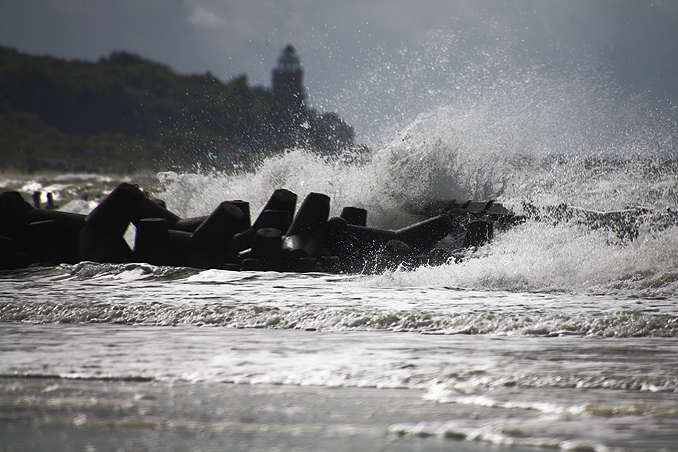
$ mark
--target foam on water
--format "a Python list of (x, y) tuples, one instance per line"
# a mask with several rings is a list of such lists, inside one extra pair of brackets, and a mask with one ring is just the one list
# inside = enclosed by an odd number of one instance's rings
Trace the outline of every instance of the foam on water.
[[(436, 287), (450, 270), (447, 266), (409, 273), (396, 271), (379, 276), (358, 277), (315, 274), (292, 274), (212, 271), (133, 264), (121, 265), (82, 263), (54, 268), (20, 270), (5, 277), (15, 282), (14, 287), (5, 289), (0, 296), (7, 296), (0, 318), (3, 322), (108, 324), (174, 326), (216, 326), (236, 328), (349, 332), (365, 331), (386, 332), (417, 332), (429, 334), (461, 335), (616, 337), (678, 337), (678, 326), (675, 303), (671, 300), (645, 300), (631, 299), (627, 302), (609, 296), (601, 297), (501, 292), (496, 290), (483, 292)], [(410, 282), (417, 278), (421, 279), (422, 290)], [(15, 291), (23, 293), (19, 300), (12, 299)], [(425, 285), (431, 278), (437, 278), (436, 283)]]
[(643, 233), (634, 241), (620, 243), (610, 231), (600, 230), (594, 231), (583, 225), (561, 224), (555, 225), (530, 221), (496, 237), (493, 243), (482, 248), (470, 258), (459, 263), (429, 268), (421, 268), (413, 272), (401, 270), (374, 277), (375, 285), (441, 285), (488, 290), (501, 290), (521, 292), (547, 292), (614, 295), (624, 297), (675, 297), (678, 292), (678, 263), (675, 257), (678, 250), (678, 228), (674, 226), (655, 233)]

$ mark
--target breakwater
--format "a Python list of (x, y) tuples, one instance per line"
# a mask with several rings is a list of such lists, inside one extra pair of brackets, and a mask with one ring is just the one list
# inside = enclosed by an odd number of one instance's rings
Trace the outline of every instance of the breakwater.
[[(312, 192), (298, 205), (297, 194), (285, 189), (275, 190), (257, 218), (252, 221), (249, 203), (240, 199), (221, 202), (208, 216), (182, 218), (167, 209), (164, 201), (148, 197), (139, 186), (122, 182), (87, 215), (41, 208), (26, 201), (18, 191), (0, 192), (0, 267), (6, 269), (87, 261), (106, 263), (144, 262), (156, 265), (184, 266), (208, 269), (294, 271), (301, 272), (318, 271), (334, 273), (376, 272), (401, 266), (440, 265), (460, 258), (454, 248), (437, 246), (443, 239), (454, 240), (459, 251), (477, 247), (492, 239), (495, 225), (505, 226), (520, 219), (500, 204), (492, 201), (448, 202), (438, 214), (398, 230), (367, 227), (367, 210), (351, 206), (344, 207), (339, 217), (329, 217), (331, 199), (326, 194)], [(134, 244), (130, 245), (123, 236), (132, 223), (135, 228)]]

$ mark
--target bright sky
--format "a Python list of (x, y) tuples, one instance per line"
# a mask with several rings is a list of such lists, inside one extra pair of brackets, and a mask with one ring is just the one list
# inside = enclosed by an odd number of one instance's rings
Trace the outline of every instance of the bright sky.
[(0, 0), (0, 44), (29, 53), (95, 61), (115, 50), (126, 50), (165, 64), (182, 74), (211, 72), (225, 82), (241, 74), (247, 74), (251, 85), (270, 86), (270, 72), (281, 49), (290, 42), (298, 50), (305, 73), (305, 83), (312, 108), (336, 112), (357, 130), (359, 139), (368, 139), (425, 111), (428, 105), (458, 91), (472, 92), (480, 86), (493, 86), (497, 81), (519, 83), (542, 72), (592, 74), (653, 98), (667, 99), (675, 111), (678, 98), (678, 1), (620, 0), (415, 0), (345, 0), (339, 1), (293, 0)]

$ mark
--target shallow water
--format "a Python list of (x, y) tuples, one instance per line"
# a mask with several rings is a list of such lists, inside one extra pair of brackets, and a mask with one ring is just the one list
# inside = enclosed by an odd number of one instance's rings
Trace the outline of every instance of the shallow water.
[[(675, 450), (678, 428), (678, 310), (674, 299), (645, 299), (602, 296), (478, 291), (458, 288), (385, 285), (386, 276), (256, 273), (166, 268), (135, 264), (109, 265), (85, 263), (74, 266), (23, 270), (4, 274), (0, 282), (0, 378), (2, 390), (2, 428), (16, 450), (36, 450), (62, 433), (69, 438), (64, 444), (89, 445), (98, 450), (116, 450), (111, 445), (137, 444), (143, 450), (160, 450), (176, 442), (179, 449), (268, 450), (274, 446), (282, 450), (434, 450), (462, 446), (532, 447), (568, 450)], [(109, 436), (108, 446), (95, 438)]]

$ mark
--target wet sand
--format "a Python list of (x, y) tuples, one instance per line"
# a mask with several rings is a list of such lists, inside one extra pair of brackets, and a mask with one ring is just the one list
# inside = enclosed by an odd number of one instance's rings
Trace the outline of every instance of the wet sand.
[(399, 435), (397, 425), (444, 419), (451, 415), (449, 405), (426, 402), (419, 391), (366, 388), (334, 388), (206, 383), (110, 380), (86, 380), (51, 378), (10, 378), (0, 378), (0, 451), (42, 451), (46, 450), (73, 451), (323, 451), (524, 451), (536, 449), (502, 446), (427, 435)]

